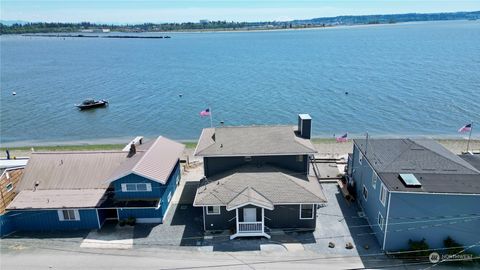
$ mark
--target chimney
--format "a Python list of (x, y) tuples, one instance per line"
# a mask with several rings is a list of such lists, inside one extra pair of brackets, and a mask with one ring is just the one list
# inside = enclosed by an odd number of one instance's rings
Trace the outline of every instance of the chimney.
[(299, 114), (298, 117), (298, 132), (300, 136), (301, 137), (307, 139), (311, 139), (311, 124), (312, 120), (310, 115), (308, 114)]
[(129, 158), (135, 155), (136, 153), (136, 147), (134, 143), (133, 142), (130, 146), (130, 149), (128, 154), (127, 157), (129, 157)]

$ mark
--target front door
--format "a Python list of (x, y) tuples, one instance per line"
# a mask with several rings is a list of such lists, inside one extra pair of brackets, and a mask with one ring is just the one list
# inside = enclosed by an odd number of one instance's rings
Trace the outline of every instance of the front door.
[(243, 214), (244, 222), (256, 222), (257, 220), (257, 213), (256, 208), (244, 208), (243, 210)]

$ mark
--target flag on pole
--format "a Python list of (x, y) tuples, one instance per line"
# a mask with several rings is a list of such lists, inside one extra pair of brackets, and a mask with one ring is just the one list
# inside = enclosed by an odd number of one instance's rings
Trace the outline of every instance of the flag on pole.
[(336, 138), (336, 142), (347, 142), (348, 140), (348, 133), (346, 133), (340, 137), (338, 137)]
[(209, 116), (211, 115), (210, 110), (210, 108), (206, 108), (206, 109), (200, 112), (200, 116), (203, 117)]
[(459, 133), (470, 132), (472, 129), (472, 124), (470, 123), (468, 124), (467, 124), (462, 127), (458, 130)]

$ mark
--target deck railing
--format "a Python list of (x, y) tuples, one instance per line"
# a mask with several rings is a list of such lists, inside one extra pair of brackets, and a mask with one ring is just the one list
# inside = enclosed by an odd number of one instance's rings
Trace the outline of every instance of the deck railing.
[(238, 222), (238, 231), (239, 233), (246, 232), (262, 232), (262, 222)]

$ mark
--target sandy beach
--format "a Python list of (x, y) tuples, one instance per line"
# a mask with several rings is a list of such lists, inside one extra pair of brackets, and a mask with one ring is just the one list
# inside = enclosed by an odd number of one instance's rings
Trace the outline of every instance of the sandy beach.
[[(27, 157), (31, 155), (32, 149), (39, 152), (50, 151), (104, 151), (119, 150), (123, 148), (124, 144), (101, 144), (92, 142), (91, 144), (71, 145), (61, 145), (57, 146), (53, 145), (43, 146), (21, 147), (17, 148), (13, 147), (9, 149), (11, 157)], [(331, 139), (313, 139), (313, 143), (318, 152), (317, 157), (324, 158), (338, 158), (348, 153), (352, 152), (353, 144), (352, 139), (344, 143), (338, 143)], [(459, 154), (466, 151), (467, 144), (467, 140), (441, 139), (437, 139), (435, 140), (454, 153)], [(192, 156), (195, 149), (195, 142), (185, 142), (187, 146), (185, 150), (185, 155), (188, 155), (191, 161), (196, 160), (200, 159)], [(471, 140), (469, 150), (475, 152), (480, 152), (480, 140)], [(3, 147), (0, 155), (1, 159), (6, 157), (5, 149)]]

